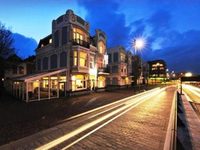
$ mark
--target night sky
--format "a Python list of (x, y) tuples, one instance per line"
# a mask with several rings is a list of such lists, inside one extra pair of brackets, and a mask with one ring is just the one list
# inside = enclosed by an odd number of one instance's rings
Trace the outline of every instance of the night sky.
[(0, 4), (0, 21), (12, 30), (15, 41), (14, 45), (16, 48), (19, 55), (24, 58), (30, 55), (34, 54), (34, 50), (40, 39), (51, 33), (51, 21), (56, 18), (65, 13), (67, 9), (71, 9), (80, 16), (90, 22), (90, 31), (93, 35), (96, 28), (100, 28), (106, 32), (108, 39), (108, 47), (119, 45), (123, 45), (127, 50), (131, 50), (131, 40), (136, 37), (144, 37), (147, 42), (146, 46), (142, 51), (142, 57), (146, 60), (163, 59), (167, 62), (169, 70), (182, 71), (191, 71), (195, 73), (200, 73), (200, 0), (118, 0), (49, 0), (35, 0), (31, 1), (27, 0), (1, 0)]

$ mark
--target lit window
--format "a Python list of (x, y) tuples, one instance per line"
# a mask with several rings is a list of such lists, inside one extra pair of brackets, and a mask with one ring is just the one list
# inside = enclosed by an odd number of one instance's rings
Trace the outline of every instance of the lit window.
[(85, 76), (81, 75), (73, 75), (72, 78), (72, 91), (74, 91), (84, 89), (86, 88), (86, 80)]
[(103, 41), (99, 41), (98, 44), (99, 49), (99, 53), (103, 54), (105, 51), (105, 45)]
[(90, 58), (90, 67), (91, 69), (94, 68), (94, 57), (92, 55)]
[(77, 51), (74, 51), (74, 66), (77, 66), (77, 59), (78, 61), (77, 55)]
[(52, 43), (52, 39), (49, 39), (49, 43)]
[(87, 53), (83, 52), (80, 52), (80, 59), (79, 60), (81, 68), (82, 67), (86, 67), (87, 65)]
[(100, 76), (99, 78), (98, 76), (98, 87), (101, 88), (105, 87), (105, 79), (106, 81), (105, 77)]
[(78, 43), (82, 42), (83, 41), (87, 41), (88, 34), (82, 30), (77, 28), (73, 28), (73, 39)]
[(125, 54), (121, 53), (120, 56), (121, 61), (124, 62), (125, 62)]

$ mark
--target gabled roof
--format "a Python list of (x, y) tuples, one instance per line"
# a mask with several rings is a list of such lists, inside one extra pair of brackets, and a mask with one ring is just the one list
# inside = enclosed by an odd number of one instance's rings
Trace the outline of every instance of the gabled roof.
[(41, 39), (38, 45), (37, 49), (40, 48), (41, 48), (42, 43), (43, 45), (44, 46), (49, 44), (49, 40), (52, 38), (52, 34), (49, 35), (45, 37), (46, 38)]

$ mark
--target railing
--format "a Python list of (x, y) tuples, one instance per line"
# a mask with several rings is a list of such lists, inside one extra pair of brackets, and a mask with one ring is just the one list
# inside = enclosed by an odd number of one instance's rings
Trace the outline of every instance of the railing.
[(89, 42), (87, 42), (83, 40), (79, 39), (73, 39), (72, 42), (73, 45), (79, 45), (84, 47), (89, 48), (90, 46)]
[(164, 150), (176, 150), (177, 138), (177, 103), (179, 99), (179, 94), (177, 91), (174, 96), (174, 98), (171, 109), (170, 118), (167, 131), (166, 137), (164, 145)]

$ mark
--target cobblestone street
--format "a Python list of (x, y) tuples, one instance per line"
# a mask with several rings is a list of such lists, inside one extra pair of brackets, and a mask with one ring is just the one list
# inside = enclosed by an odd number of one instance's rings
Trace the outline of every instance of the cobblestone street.
[(165, 92), (163, 92), (159, 95), (146, 101), (134, 109), (130, 111), (111, 123), (100, 130), (91, 135), (87, 138), (70, 148), (73, 150), (82, 149), (149, 149), (163, 149), (168, 123), (170, 113), (170, 109), (172, 102), (174, 94), (174, 88), (170, 88)]

